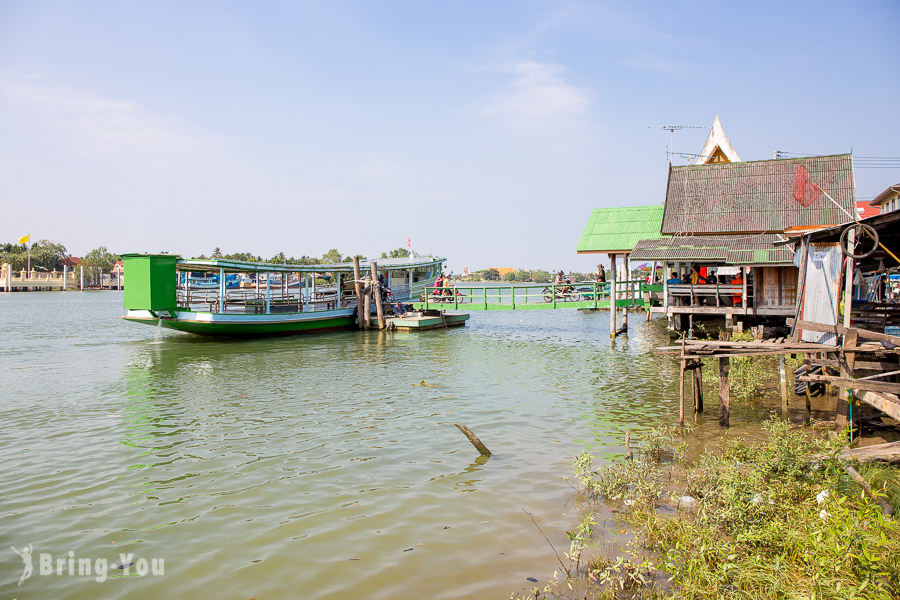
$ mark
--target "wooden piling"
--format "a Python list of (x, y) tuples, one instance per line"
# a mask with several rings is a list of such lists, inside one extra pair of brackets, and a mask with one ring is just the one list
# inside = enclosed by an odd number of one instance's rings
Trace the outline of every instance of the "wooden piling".
[(719, 357), (719, 401), (720, 405), (719, 420), (719, 427), (730, 427), (730, 386), (729, 381), (730, 361), (730, 357)]
[[(848, 426), (850, 410), (849, 400), (850, 396), (848, 387), (841, 387), (836, 401), (835, 420), (835, 429), (842, 430)], [(838, 359), (841, 377), (847, 379), (852, 379), (853, 375), (853, 368), (855, 364), (855, 352), (846, 353), (842, 352), (838, 354)], [(843, 348), (852, 350), (857, 347), (858, 337), (858, 331), (855, 329), (851, 329), (844, 335), (843, 344)]]
[(363, 315), (364, 306), (363, 305), (361, 276), (359, 259), (358, 255), (353, 257), (354, 281), (355, 293), (357, 304), (357, 320), (359, 329), (364, 329), (366, 320)]
[(368, 330), (371, 326), (371, 314), (372, 292), (373, 287), (370, 281), (366, 281), (366, 285), (364, 287), (364, 310), (363, 314), (364, 318), (364, 328)]
[(372, 287), (375, 300), (377, 319), (379, 329), (386, 329), (386, 321), (383, 308), (381, 287), (377, 272), (377, 263), (373, 261), (371, 265)]
[(685, 339), (686, 338), (682, 337), (682, 343), (680, 367), (680, 377), (679, 400), (679, 425), (684, 426), (684, 381), (686, 365), (686, 361), (684, 357)]
[(779, 354), (779, 370), (780, 382), (782, 419), (789, 420), (788, 407), (788, 395), (785, 362), (785, 354)]
[(698, 362), (692, 373), (694, 385), (693, 384), (694, 394), (694, 413), (703, 413), (703, 402), (702, 379), (702, 363)]
[(616, 283), (617, 279), (616, 274), (616, 254), (609, 254), (611, 264), (609, 272), (610, 290), (609, 296), (610, 308), (610, 336), (611, 340), (615, 338), (617, 333), (616, 324), (616, 315), (617, 311), (616, 300)]
[(455, 423), (455, 426), (462, 432), (463, 432), (476, 449), (483, 455), (489, 457), (493, 454), (468, 427), (459, 423)]
[(626, 449), (625, 458), (630, 461), (633, 459), (633, 453), (632, 449), (630, 445), (630, 432), (626, 432), (625, 439), (625, 447)]

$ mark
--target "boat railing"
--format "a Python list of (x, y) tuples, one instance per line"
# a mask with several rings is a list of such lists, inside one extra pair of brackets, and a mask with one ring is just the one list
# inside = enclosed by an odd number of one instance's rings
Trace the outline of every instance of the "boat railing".
[(394, 298), (398, 300), (407, 299), (411, 297), (410, 292), (410, 284), (399, 284), (391, 287)]

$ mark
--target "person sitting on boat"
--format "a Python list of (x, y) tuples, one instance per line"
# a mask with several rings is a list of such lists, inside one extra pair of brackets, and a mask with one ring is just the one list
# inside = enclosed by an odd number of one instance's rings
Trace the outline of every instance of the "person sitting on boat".
[(394, 306), (394, 312), (395, 316), (402, 317), (406, 315), (407, 311), (406, 307), (401, 303), (396, 303)]

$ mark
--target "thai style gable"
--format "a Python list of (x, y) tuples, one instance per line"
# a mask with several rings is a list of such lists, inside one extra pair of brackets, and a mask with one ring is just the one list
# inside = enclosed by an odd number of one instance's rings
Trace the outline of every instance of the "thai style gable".
[(725, 133), (717, 114), (707, 138), (695, 163), (696, 165), (709, 164), (741, 162), (741, 158), (736, 151)]

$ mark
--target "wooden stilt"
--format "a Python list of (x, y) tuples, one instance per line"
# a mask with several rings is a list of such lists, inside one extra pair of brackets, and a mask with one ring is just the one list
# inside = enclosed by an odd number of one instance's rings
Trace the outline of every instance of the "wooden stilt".
[(609, 254), (611, 264), (609, 272), (610, 288), (609, 300), (610, 304), (610, 338), (615, 339), (617, 330), (616, 327), (616, 315), (617, 311), (616, 298), (616, 284), (617, 280), (616, 273), (616, 254)]
[(811, 422), (811, 397), (809, 389), (809, 383), (807, 386), (805, 393), (805, 422), (808, 426)]
[(353, 257), (354, 281), (355, 293), (357, 304), (357, 321), (359, 330), (365, 328), (365, 319), (363, 315), (364, 306), (363, 305), (361, 276), (359, 259), (358, 255)]
[(385, 329), (386, 323), (382, 301), (382, 295), (380, 281), (378, 278), (377, 269), (377, 263), (373, 261), (371, 265), (372, 287), (375, 300), (377, 319), (379, 329)]
[(366, 281), (364, 296), (364, 328), (368, 330), (371, 326), (371, 314), (372, 292), (373, 287), (371, 282)]
[(694, 411), (697, 413), (703, 413), (703, 402), (702, 379), (702, 363), (698, 363), (697, 368), (693, 371), (695, 394)]
[(789, 420), (788, 407), (788, 395), (785, 362), (785, 354), (779, 354), (779, 372), (780, 380), (781, 402), (781, 407), (782, 419)]
[(729, 381), (730, 361), (729, 357), (719, 358), (719, 374), (720, 378), (719, 385), (719, 401), (720, 405), (719, 420), (719, 427), (730, 427), (730, 386)]
[(685, 351), (685, 338), (682, 336), (681, 360), (680, 363), (680, 377), (679, 400), (679, 425), (684, 426), (684, 381), (686, 365), (686, 361), (684, 357)]
[[(849, 401), (850, 397), (848, 388), (841, 388), (836, 403), (835, 429), (842, 430), (848, 426), (850, 410)], [(853, 368), (855, 361), (855, 353), (851, 352), (846, 354), (842, 352), (838, 356), (841, 377), (849, 379), (853, 377)], [(844, 335), (843, 344), (843, 348), (848, 349), (855, 349), (858, 341), (858, 331), (855, 329), (851, 329)], [(849, 311), (849, 307), (844, 309)]]

